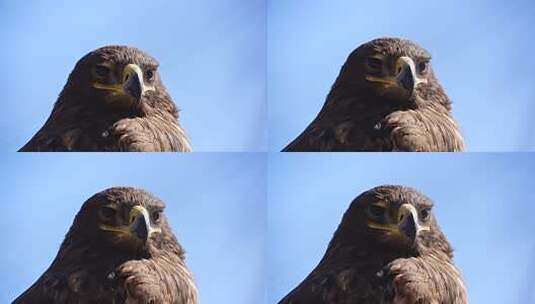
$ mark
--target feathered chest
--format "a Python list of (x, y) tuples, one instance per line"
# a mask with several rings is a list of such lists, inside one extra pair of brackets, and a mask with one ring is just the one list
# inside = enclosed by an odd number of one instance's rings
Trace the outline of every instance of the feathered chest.
[(112, 254), (105, 256), (83, 248), (78, 248), (70, 251), (68, 254), (62, 254), (46, 273), (42, 277), (40, 286), (48, 296), (46, 298), (54, 299), (54, 303), (121, 303), (124, 298), (124, 292), (120, 290), (116, 269), (130, 259), (122, 254)]
[(348, 265), (331, 269), (327, 272), (317, 276), (312, 276), (312, 285), (313, 293), (317, 293), (322, 299), (321, 303), (330, 304), (351, 304), (355, 303), (374, 304), (379, 304), (384, 294), (384, 284), (378, 274), (378, 269), (382, 267), (367, 267), (363, 268)]
[(191, 149), (188, 141), (184, 132), (174, 117), (164, 114), (155, 114), (141, 117), (130, 117), (115, 119), (102, 119), (84, 122), (79, 122), (61, 134), (61, 139), (68, 150), (83, 151), (130, 151), (147, 152), (170, 151), (190, 151)]
[(456, 123), (447, 113), (428, 108), (423, 109), (415, 109), (390, 111), (383, 109), (349, 116), (332, 125), (332, 132), (335, 139), (335, 149), (342, 150), (385, 151), (459, 151), (463, 149), (463, 141)]

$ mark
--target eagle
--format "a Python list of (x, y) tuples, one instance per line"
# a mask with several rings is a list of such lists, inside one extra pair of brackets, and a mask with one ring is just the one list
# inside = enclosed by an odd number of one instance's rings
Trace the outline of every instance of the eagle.
[(458, 126), (451, 115), (451, 102), (434, 74), (430, 63), (431, 57), (430, 53), (415, 43), (408, 40), (397, 38), (379, 38), (361, 45), (349, 55), (328, 95), (320, 113), (296, 139), (283, 149), (284, 152), (361, 151), (418, 151), (423, 152), (464, 151), (464, 142)]
[(56, 102), (50, 115), (42, 128), (19, 151), (29, 152), (48, 151), (174, 151), (189, 152), (191, 148), (184, 131), (178, 121), (178, 109), (167, 91), (157, 70), (159, 65), (157, 60), (141, 50), (133, 47), (123, 46), (106, 46), (88, 53), (77, 62)]
[(395, 185), (383, 185), (371, 189), (358, 196), (350, 205), (328, 246), (326, 252), (318, 265), (298, 286), (279, 302), (279, 304), (429, 304), (467, 304), (467, 294), (460, 272), (454, 264), (452, 247), (442, 232), (432, 211), (433, 203), (429, 198), (412, 188)]
[(198, 296), (192, 275), (185, 264), (185, 252), (174, 235), (163, 212), (165, 207), (162, 201), (144, 190), (127, 187), (114, 187), (95, 194), (83, 204), (64, 240), (55, 259), (50, 266), (38, 280), (12, 303), (18, 304), (29, 303), (68, 303), (72, 304), (93, 303), (113, 304), (126, 303), (159, 303), (196, 304)]

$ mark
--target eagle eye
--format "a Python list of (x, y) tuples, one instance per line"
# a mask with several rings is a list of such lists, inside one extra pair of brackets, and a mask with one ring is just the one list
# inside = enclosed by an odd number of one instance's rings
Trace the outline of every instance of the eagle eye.
[(159, 210), (155, 210), (157, 211), (153, 211), (151, 214), (152, 221), (155, 223), (158, 223), (160, 221), (161, 217), (161, 211)]
[(428, 68), (428, 61), (420, 61), (418, 64), (417, 68), (418, 72), (419, 73), (421, 74), (426, 72)]
[(103, 65), (97, 65), (96, 67), (95, 65), (94, 71), (95, 75), (100, 78), (104, 78), (108, 76), (110, 74), (111, 70), (107, 67)]
[(383, 61), (382, 60), (375, 57), (368, 57), (366, 61), (367, 66), (373, 70), (381, 70), (383, 65)]
[(427, 221), (429, 219), (430, 215), (430, 209), (426, 208), (427, 209), (422, 209), (420, 212), (420, 219), (423, 221)]
[(105, 220), (109, 220), (115, 217), (116, 213), (116, 210), (113, 208), (106, 206), (104, 206), (100, 208), (99, 213), (100, 217)]
[(145, 71), (145, 79), (149, 80), (147, 81), (152, 81), (154, 77), (154, 71), (150, 69), (149, 69)]
[(368, 206), (368, 215), (372, 218), (378, 220), (383, 218), (386, 210), (387, 209), (382, 206), (376, 205), (372, 205), (374, 204)]

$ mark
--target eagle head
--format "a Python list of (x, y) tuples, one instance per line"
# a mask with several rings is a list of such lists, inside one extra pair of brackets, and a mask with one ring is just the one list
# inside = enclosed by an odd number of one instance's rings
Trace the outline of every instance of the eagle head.
[(123, 113), (146, 114), (146, 112), (156, 108), (166, 110), (175, 116), (176, 107), (169, 96), (158, 72), (159, 64), (157, 60), (143, 51), (134, 47), (113, 45), (99, 48), (87, 54), (79, 60), (70, 75), (67, 83), (61, 95), (61, 100), (94, 109), (101, 109), (108, 113)]
[[(449, 109), (450, 102), (435, 76), (431, 64), (431, 56), (428, 51), (412, 41), (398, 38), (378, 38), (361, 45), (350, 54), (339, 75), (334, 87), (340, 87), (349, 92), (355, 91), (375, 97), (374, 100), (382, 100), (401, 107), (414, 108), (427, 105), (430, 101), (435, 106), (440, 105)], [(440, 98), (429, 98), (436, 95)]]
[(429, 198), (412, 188), (394, 185), (385, 185), (370, 189), (354, 199), (344, 216), (336, 234), (343, 236), (335, 239), (345, 240), (347, 246), (367, 246), (379, 252), (398, 257), (418, 255), (425, 251), (432, 250), (438, 250), (448, 255), (452, 255), (452, 249), (440, 229), (432, 211), (433, 203)]
[(146, 191), (125, 187), (115, 187), (97, 193), (85, 202), (75, 219), (70, 232), (72, 238), (86, 239), (108, 248), (114, 248), (122, 252), (139, 253), (147, 252), (156, 247), (160, 247), (159, 242), (168, 235), (171, 235), (164, 213), (165, 206), (163, 202)]

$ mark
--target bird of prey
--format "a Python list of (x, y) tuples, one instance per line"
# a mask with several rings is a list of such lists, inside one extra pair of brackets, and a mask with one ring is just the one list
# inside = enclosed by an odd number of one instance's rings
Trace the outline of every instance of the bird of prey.
[(456, 123), (451, 116), (451, 103), (434, 74), (430, 64), (431, 56), (427, 51), (411, 41), (397, 38), (379, 38), (363, 44), (349, 55), (328, 95), (325, 103), (319, 114), (301, 134), (283, 150), (287, 152), (326, 151), (462, 151), (464, 147), (463, 138)]
[(158, 61), (139, 49), (126, 46), (106, 46), (90, 52), (77, 62), (55, 104), (51, 114), (42, 128), (18, 151), (176, 151), (189, 152), (191, 148), (184, 131), (178, 121), (178, 109), (169, 95), (157, 70), (159, 65)]
[(145, 191), (126, 187), (116, 187), (105, 190), (94, 195), (83, 204), (63, 242), (55, 259), (43, 275), (28, 289), (14, 301), (15, 304), (32, 303), (68, 303), (72, 304), (93, 303), (113, 304), (126, 303), (160, 303), (197, 304), (197, 291), (191, 274), (185, 265), (185, 253), (172, 231), (163, 212), (165, 206), (162, 201)]
[(433, 204), (431, 200), (414, 189), (400, 186), (384, 185), (366, 191), (353, 200), (328, 246), (327, 250), (321, 261), (302, 283), (281, 300), (279, 304), (452, 304), (467, 304), (466, 291), (459, 271), (453, 263), (453, 250), (442, 232), (432, 211)]

